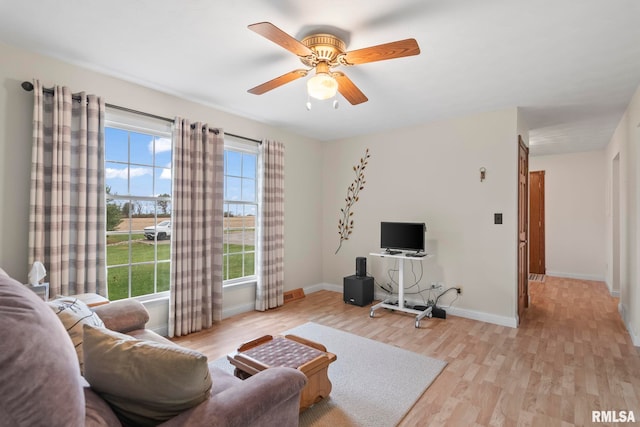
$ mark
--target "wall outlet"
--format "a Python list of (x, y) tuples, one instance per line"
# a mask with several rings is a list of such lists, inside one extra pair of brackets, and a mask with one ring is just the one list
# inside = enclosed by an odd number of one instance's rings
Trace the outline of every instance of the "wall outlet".
[(462, 288), (463, 287), (459, 286), (456, 288), (457, 290), (458, 295), (461, 295), (462, 293)]

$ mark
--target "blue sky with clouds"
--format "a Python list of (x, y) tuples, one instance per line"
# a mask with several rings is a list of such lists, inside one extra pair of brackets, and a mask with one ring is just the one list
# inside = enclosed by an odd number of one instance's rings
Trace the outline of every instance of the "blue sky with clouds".
[[(230, 202), (236, 201), (243, 202), (254, 202), (257, 200), (256, 187), (256, 178), (257, 156), (254, 154), (235, 151), (225, 150), (225, 190), (224, 199)], [(256, 215), (256, 211), (255, 207), (245, 205), (241, 204), (227, 203), (224, 208), (225, 212), (230, 212), (236, 216)]]
[(162, 194), (171, 194), (171, 139), (156, 137), (150, 135), (112, 128), (105, 128), (105, 135), (106, 185), (111, 187), (111, 194), (141, 196), (154, 196)]
[[(106, 185), (111, 188), (111, 194), (147, 197), (163, 194), (171, 194), (171, 139), (114, 128), (106, 127), (105, 134)], [(225, 150), (224, 164), (225, 168), (225, 201), (251, 202), (256, 202), (256, 178), (257, 154)], [(229, 203), (225, 206), (225, 210), (239, 216), (256, 214), (255, 209), (238, 204)], [(145, 211), (152, 208), (150, 203)], [(117, 203), (122, 205), (124, 201)]]

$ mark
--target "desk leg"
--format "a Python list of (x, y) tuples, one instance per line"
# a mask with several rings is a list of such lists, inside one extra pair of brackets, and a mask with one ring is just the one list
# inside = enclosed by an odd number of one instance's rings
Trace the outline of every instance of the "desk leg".
[(380, 308), (386, 308), (391, 310), (395, 310), (416, 315), (415, 322), (415, 327), (419, 329), (421, 320), (426, 317), (431, 317), (432, 307), (430, 306), (421, 311), (405, 307), (404, 300), (404, 259), (399, 259), (400, 264), (398, 271), (399, 276), (398, 283), (398, 300), (397, 305), (392, 305), (392, 299), (387, 299), (371, 307), (369, 315), (372, 319), (375, 315), (375, 311)]
[(431, 317), (432, 307), (430, 306), (426, 308), (426, 309), (416, 316), (415, 324), (415, 328), (419, 328), (420, 326), (420, 321), (425, 317)]
[(399, 295), (398, 307), (402, 310), (404, 307), (404, 268), (405, 260), (403, 259), (399, 259), (399, 277), (398, 281)]

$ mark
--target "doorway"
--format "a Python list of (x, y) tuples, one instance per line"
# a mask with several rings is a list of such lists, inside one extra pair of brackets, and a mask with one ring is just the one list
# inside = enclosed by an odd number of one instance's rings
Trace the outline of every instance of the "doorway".
[(525, 308), (529, 306), (527, 257), (528, 255), (528, 218), (529, 214), (528, 199), (528, 161), (529, 151), (521, 136), (519, 134), (518, 139), (519, 150), (518, 148), (518, 261), (517, 265), (518, 307), (518, 323), (523, 317)]
[(544, 275), (546, 271), (545, 254), (545, 171), (534, 171), (529, 173), (529, 204), (530, 208), (529, 215), (529, 272), (533, 274), (540, 274)]

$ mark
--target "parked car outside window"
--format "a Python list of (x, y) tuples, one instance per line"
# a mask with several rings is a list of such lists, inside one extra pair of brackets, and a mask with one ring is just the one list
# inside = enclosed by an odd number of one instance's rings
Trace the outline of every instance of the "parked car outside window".
[(163, 221), (154, 226), (144, 227), (144, 233), (145, 237), (150, 240), (155, 240), (157, 235), (157, 240), (162, 240), (171, 238), (171, 221)]

